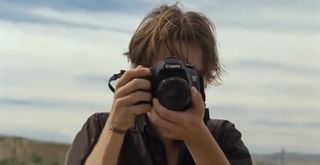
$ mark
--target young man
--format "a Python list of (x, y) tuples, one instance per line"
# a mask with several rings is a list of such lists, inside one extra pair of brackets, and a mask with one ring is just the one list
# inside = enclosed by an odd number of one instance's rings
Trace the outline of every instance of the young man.
[[(166, 164), (173, 165), (177, 164), (186, 165), (190, 164), (209, 165), (239, 164), (243, 165), (251, 164), (250, 154), (241, 139), (241, 133), (235, 129), (234, 125), (228, 121), (212, 119), (204, 120), (206, 108), (201, 94), (195, 87), (190, 88), (192, 106), (186, 110), (181, 112), (170, 110), (162, 106), (156, 98), (152, 98), (150, 93), (151, 83), (142, 77), (150, 76), (151, 72), (149, 68), (156, 65), (167, 56), (175, 56), (187, 64), (192, 64), (204, 79), (204, 86), (218, 80), (221, 72), (216, 45), (213, 26), (209, 19), (202, 14), (190, 11), (185, 13), (176, 5), (162, 6), (154, 10), (144, 18), (142, 22), (133, 35), (129, 46), (129, 50), (126, 54), (134, 69), (127, 70), (121, 77), (116, 84), (111, 113), (97, 113), (89, 118), (75, 138), (69, 151), (66, 163), (72, 165), (80, 164), (93, 165), (107, 164), (134, 165), (159, 165)], [(152, 104), (136, 104), (142, 102), (152, 101)]]

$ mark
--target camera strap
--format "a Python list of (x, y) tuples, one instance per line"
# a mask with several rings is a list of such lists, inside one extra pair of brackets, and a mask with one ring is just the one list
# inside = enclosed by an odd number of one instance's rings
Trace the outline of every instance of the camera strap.
[(111, 84), (111, 82), (116, 80), (120, 78), (125, 72), (125, 70), (120, 70), (120, 72), (115, 74), (112, 74), (114, 75), (110, 77), (108, 82), (108, 86), (110, 90), (114, 93), (115, 89)]

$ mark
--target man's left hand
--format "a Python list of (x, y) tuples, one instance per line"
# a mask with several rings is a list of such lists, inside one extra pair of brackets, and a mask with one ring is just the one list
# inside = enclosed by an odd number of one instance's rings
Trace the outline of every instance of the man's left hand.
[(153, 99), (153, 107), (151, 111), (147, 113), (148, 117), (151, 122), (156, 128), (161, 137), (172, 139), (186, 141), (190, 140), (204, 129), (206, 129), (205, 122), (204, 124), (203, 119), (205, 112), (205, 105), (200, 94), (195, 87), (191, 87), (191, 91), (192, 107), (191, 107), (185, 111), (181, 112), (173, 111), (168, 109), (164, 107), (159, 103), (158, 99)]

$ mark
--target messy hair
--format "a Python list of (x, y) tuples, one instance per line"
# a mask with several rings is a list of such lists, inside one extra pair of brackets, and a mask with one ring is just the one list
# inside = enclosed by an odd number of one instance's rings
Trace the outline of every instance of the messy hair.
[[(191, 11), (186, 12), (179, 8), (178, 3), (170, 6), (166, 5), (163, 5), (151, 11), (142, 21), (133, 35), (130, 42), (128, 52), (124, 53), (133, 66), (141, 65), (147, 67), (151, 67), (159, 57), (156, 57), (157, 53), (162, 46), (164, 46), (169, 50), (172, 55), (183, 57), (185, 57), (178, 52), (181, 52), (181, 43), (186, 43), (194, 45), (198, 47), (202, 50), (202, 61), (203, 67), (202, 76), (210, 83), (219, 82), (222, 69), (219, 61), (215, 35), (215, 31), (214, 24), (202, 13)], [(177, 49), (176, 43), (180, 44)]]

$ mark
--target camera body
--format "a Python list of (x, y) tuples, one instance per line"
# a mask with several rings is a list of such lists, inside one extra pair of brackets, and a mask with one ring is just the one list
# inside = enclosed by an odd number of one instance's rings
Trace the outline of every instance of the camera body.
[(176, 57), (167, 57), (156, 65), (151, 68), (151, 76), (146, 78), (151, 82), (151, 91), (152, 97), (157, 98), (162, 106), (166, 107), (168, 109), (175, 111), (184, 111), (188, 108), (192, 106), (191, 91), (191, 87), (194, 86), (202, 95), (203, 101), (205, 101), (205, 97), (203, 79), (193, 65), (186, 64), (182, 61)]

